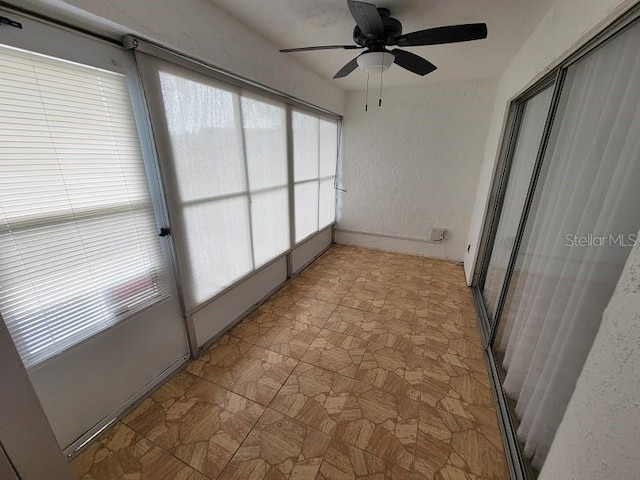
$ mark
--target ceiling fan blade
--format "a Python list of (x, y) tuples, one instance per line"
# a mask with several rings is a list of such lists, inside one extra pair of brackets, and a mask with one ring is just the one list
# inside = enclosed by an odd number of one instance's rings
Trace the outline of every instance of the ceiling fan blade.
[(362, 32), (369, 37), (380, 38), (384, 35), (384, 28), (382, 19), (375, 5), (368, 3), (351, 0), (347, 1), (350, 12)]
[(405, 47), (430, 45), (452, 43), (483, 39), (487, 37), (487, 27), (485, 23), (478, 23), (474, 24), (469, 24), (455, 25), (435, 28), (418, 31), (396, 37), (396, 45)]
[(423, 58), (410, 52), (398, 49), (394, 49), (390, 53), (394, 55), (395, 59), (394, 63), (395, 63), (401, 67), (419, 75), (423, 76), (432, 72), (438, 68), (430, 62)]
[(358, 66), (357, 59), (357, 57), (356, 57), (343, 66), (334, 76), (333, 79), (341, 78), (345, 77), (355, 70)]
[(297, 48), (281, 49), (280, 52), (292, 52), (313, 51), (319, 50), (338, 49), (350, 50), (353, 49), (360, 49), (365, 48), (357, 45), (356, 45), (330, 45), (326, 46), (322, 46), (304, 47)]

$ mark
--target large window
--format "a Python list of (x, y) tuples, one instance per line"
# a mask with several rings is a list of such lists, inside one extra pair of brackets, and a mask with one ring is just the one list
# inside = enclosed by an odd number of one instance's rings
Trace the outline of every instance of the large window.
[(142, 156), (126, 81), (124, 75), (7, 47), (0, 46), (0, 264), (0, 310), (25, 364), (29, 366), (50, 357), (169, 295), (168, 282), (164, 268)]
[(288, 250), (290, 246), (286, 121), (286, 105), (170, 63), (146, 56), (142, 69), (145, 86), (153, 99), (162, 109), (152, 110), (154, 125), (166, 143), (167, 155), (162, 156), (164, 177), (168, 192), (172, 218), (172, 229), (177, 245), (187, 310), (192, 311), (241, 278)]
[[(185, 63), (172, 55), (170, 60), (136, 50), (136, 55), (149, 105), (169, 206), (187, 314), (193, 314), (264, 265), (286, 253), (297, 244), (335, 221), (335, 180), (338, 149), (338, 121), (331, 118), (292, 108), (281, 99), (222, 79), (205, 68)], [(292, 234), (293, 223), (289, 218), (294, 213), (296, 231)], [(291, 212), (291, 201), (295, 203), (295, 211)]]
[(295, 194), (295, 218), (296, 226), (295, 239), (299, 242), (312, 234), (333, 223), (335, 219), (335, 192), (334, 188), (338, 150), (338, 123), (334, 120), (322, 118), (312, 114), (293, 110), (292, 117)]

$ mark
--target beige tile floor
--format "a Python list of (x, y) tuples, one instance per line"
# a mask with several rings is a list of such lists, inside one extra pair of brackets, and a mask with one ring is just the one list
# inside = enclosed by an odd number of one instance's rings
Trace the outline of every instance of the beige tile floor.
[(73, 460), (72, 467), (82, 480), (252, 479), (484, 480), (509, 478), (470, 292), (464, 282), (462, 267), (444, 261), (336, 245), (252, 314), (231, 330), (197, 360), (191, 362)]

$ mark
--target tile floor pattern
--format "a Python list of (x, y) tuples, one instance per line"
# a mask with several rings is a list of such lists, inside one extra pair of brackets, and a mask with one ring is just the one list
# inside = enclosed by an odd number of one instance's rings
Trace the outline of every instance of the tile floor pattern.
[(445, 261), (336, 245), (247, 318), (231, 330), (198, 359), (190, 363), (70, 462), (81, 480), (174, 480), (342, 479), (392, 480), (496, 480), (509, 478), (473, 306), (461, 267)]

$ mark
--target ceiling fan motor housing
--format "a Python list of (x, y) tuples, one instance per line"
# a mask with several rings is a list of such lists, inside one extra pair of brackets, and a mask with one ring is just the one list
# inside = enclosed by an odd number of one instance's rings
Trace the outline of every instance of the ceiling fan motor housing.
[(391, 45), (395, 44), (395, 39), (402, 34), (402, 25), (400, 21), (394, 18), (390, 17), (390, 11), (386, 8), (377, 8), (382, 20), (384, 29), (384, 34), (382, 38), (373, 38), (363, 33), (358, 25), (355, 26), (353, 34), (353, 39), (356, 44), (374, 50), (384, 50), (385, 45)]

